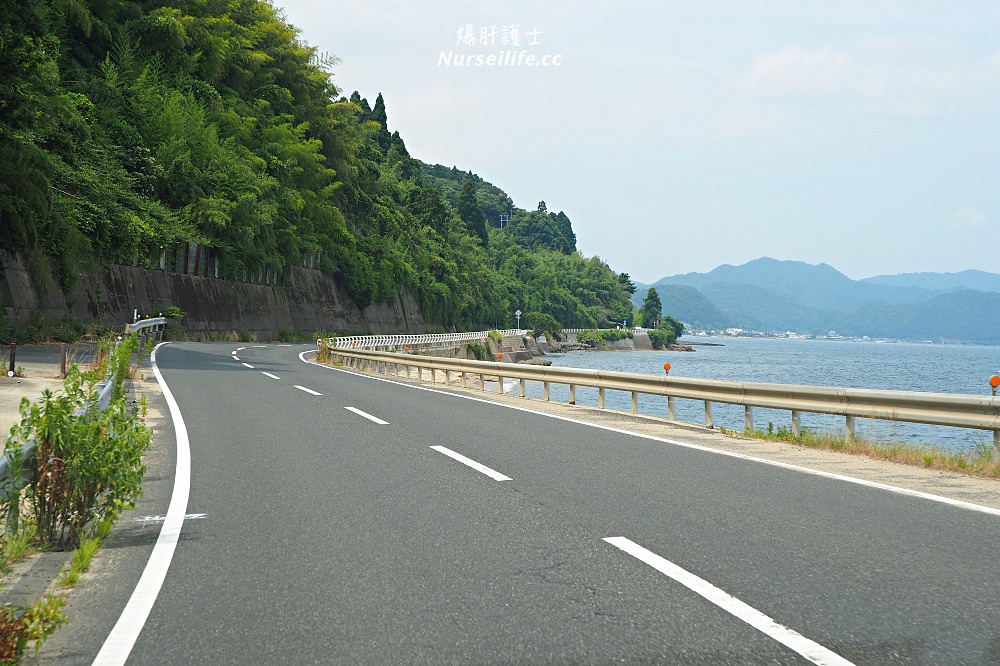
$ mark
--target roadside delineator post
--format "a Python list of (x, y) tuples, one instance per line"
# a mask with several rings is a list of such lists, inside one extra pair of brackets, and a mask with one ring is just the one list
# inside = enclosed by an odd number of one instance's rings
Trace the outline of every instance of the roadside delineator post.
[[(674, 421), (676, 416), (675, 411), (675, 400), (673, 396), (667, 396), (668, 412), (668, 421)], [(671, 368), (671, 363), (666, 363), (662, 366), (665, 372), (665, 376), (669, 377), (669, 372)]]
[(10, 344), (9, 361), (9, 367), (7, 375), (9, 377), (13, 377), (15, 372), (15, 362), (16, 346), (16, 342), (12, 341)]
[[(992, 375), (989, 381), (992, 390), (992, 394), (995, 398), (997, 394), (997, 388), (1000, 387), (1000, 376), (996, 375)], [(993, 451), (995, 455), (1000, 451), (1000, 430), (993, 430)]]

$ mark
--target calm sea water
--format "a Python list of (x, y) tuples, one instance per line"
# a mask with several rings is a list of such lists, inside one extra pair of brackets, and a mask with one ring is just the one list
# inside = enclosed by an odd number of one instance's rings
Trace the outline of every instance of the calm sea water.
[[(990, 395), (989, 378), (1000, 371), (1000, 347), (748, 338), (696, 338), (694, 342), (711, 342), (722, 346), (695, 346), (695, 352), (643, 351), (594, 352), (584, 351), (546, 356), (557, 366), (661, 374), (664, 363), (671, 363), (671, 376), (707, 378), (720, 380)], [(871, 437), (934, 444), (965, 451), (992, 442), (992, 432), (860, 419), (857, 433)], [(716, 426), (742, 430), (744, 416), (742, 406), (713, 404), (713, 419)], [(790, 411), (754, 409), (755, 428), (790, 427)], [(802, 426), (825, 431), (844, 431), (844, 418), (802, 413)], [(704, 424), (704, 406), (699, 401), (677, 400), (677, 419)], [(640, 412), (666, 417), (666, 398), (640, 395)], [(630, 394), (608, 390), (605, 404), (610, 409), (630, 410)], [(576, 397), (579, 404), (597, 405), (597, 390), (578, 388)], [(553, 400), (568, 401), (568, 387), (551, 386)], [(534, 397), (541, 397), (541, 387), (529, 382), (527, 391)]]

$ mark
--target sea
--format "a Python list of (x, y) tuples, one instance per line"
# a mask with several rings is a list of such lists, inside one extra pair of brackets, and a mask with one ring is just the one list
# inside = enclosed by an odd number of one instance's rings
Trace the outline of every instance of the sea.
[[(670, 376), (738, 381), (961, 394), (991, 395), (990, 376), (1000, 373), (1000, 346), (977, 346), (838, 340), (701, 336), (679, 341), (693, 346), (696, 351), (577, 351), (545, 356), (556, 366), (654, 374), (663, 374), (663, 364), (670, 363)], [(931, 445), (954, 451), (970, 451), (991, 446), (993, 432), (858, 418), (857, 434), (877, 440)], [(744, 427), (744, 407), (713, 403), (714, 426), (742, 431)], [(791, 415), (788, 411), (754, 408), (755, 429), (791, 428)], [(802, 413), (802, 427), (824, 432), (844, 432), (844, 417)], [(705, 423), (703, 401), (676, 399), (677, 420), (701, 424)], [(639, 413), (667, 417), (666, 397), (640, 395)], [(631, 410), (631, 395), (625, 392), (606, 391), (605, 407), (625, 411)], [(576, 388), (576, 403), (597, 406), (597, 389)], [(551, 400), (568, 401), (568, 387), (551, 384)], [(526, 389), (531, 397), (542, 397), (541, 383), (529, 382)]]

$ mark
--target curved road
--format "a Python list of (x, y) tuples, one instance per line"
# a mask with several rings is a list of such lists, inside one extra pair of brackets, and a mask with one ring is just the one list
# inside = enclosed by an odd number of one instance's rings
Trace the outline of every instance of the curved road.
[[(660, 663), (669, 664), (959, 664), (1000, 663), (1000, 589), (994, 564), (1000, 537), (1000, 516), (587, 426), (454, 393), (307, 364), (298, 358), (304, 347), (184, 343), (160, 347), (155, 361), (180, 409), (190, 443), (191, 475), (186, 518), (168, 572), (130, 653), (129, 664), (359, 663), (492, 664)], [(155, 539), (157, 528), (136, 528), (111, 542), (103, 586), (66, 629), (51, 663), (91, 663), (122, 610)], [(148, 503), (165, 514), (175, 468), (171, 454), (152, 459)]]

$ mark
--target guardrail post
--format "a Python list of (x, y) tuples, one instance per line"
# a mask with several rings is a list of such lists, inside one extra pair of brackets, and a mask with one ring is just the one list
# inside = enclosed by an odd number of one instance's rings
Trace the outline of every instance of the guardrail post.
[(522, 378), (519, 381), (519, 396), (524, 398), (526, 394), (526, 379)]
[(845, 423), (845, 429), (847, 437), (850, 441), (856, 438), (856, 417), (852, 416), (847, 416)]
[(749, 405), (745, 405), (745, 432), (752, 433), (754, 429), (753, 418), (753, 406)]
[(543, 382), (544, 392), (544, 400), (549, 402), (550, 398), (550, 382), (547, 381)]
[(451, 384), (451, 378), (452, 372), (450, 369), (446, 369), (445, 372), (446, 377), (445, 382), (446, 386), (450, 386)]
[(600, 409), (604, 409), (605, 401), (605, 393), (606, 389), (602, 387), (599, 390), (599, 398), (598, 403), (599, 401), (598, 408)]
[(706, 400), (704, 403), (705, 415), (706, 426), (709, 428), (714, 428), (713, 416), (712, 409), (712, 403)]
[(570, 383), (569, 390), (569, 404), (576, 404), (575, 394), (576, 386)]
[(801, 433), (801, 412), (797, 410), (792, 410), (791, 414), (792, 426), (792, 433), (794, 437), (799, 437)]
[(631, 391), (631, 408), (632, 414), (638, 414), (638, 391)]
[(467, 377), (467, 373), (463, 370), (461, 373), (462, 386), (464, 390), (468, 388)]
[(668, 421), (676, 421), (676, 412), (675, 397), (669, 395), (667, 400), (668, 406)]
[(1000, 430), (993, 430), (993, 451), (994, 455), (1000, 452)]
[(482, 391), (486, 391), (485, 380), (485, 376), (483, 372), (479, 372), (479, 378), (481, 386), (482, 387), (480, 387)]

